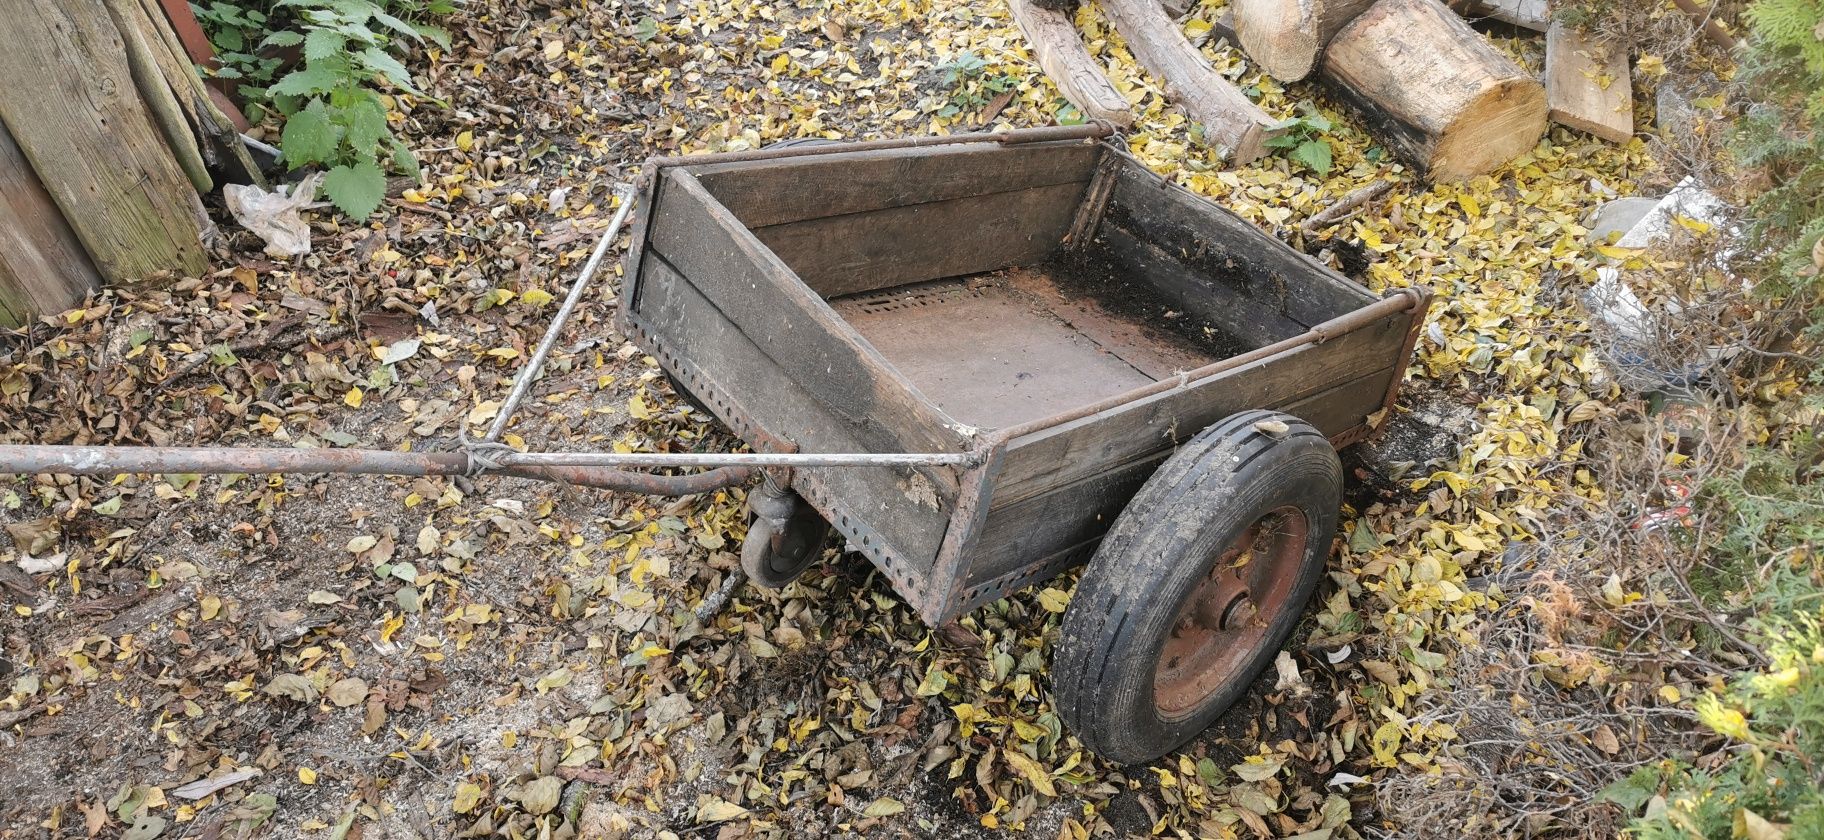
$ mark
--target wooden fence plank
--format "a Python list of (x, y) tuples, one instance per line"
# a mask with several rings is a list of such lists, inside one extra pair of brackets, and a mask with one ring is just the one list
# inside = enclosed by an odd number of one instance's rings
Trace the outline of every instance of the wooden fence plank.
[(103, 0), (61, 0), (54, 3), (13, 3), (0, 23), (7, 46), (0, 55), (0, 117), (105, 280), (118, 283), (170, 271), (200, 275), (208, 266), (201, 240), (202, 210), (198, 199), (140, 97), (127, 62), (126, 47)]
[(0, 122), (0, 326), (15, 327), (29, 321), (34, 313), (59, 312), (82, 298), (88, 290), (99, 285), (101, 279), (75, 235), (33, 171), (5, 125)]

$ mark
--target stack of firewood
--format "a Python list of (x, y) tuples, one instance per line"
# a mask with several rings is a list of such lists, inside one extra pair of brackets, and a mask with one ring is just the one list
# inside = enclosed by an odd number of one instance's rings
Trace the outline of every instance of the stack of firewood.
[[(1234, 0), (1219, 26), (1265, 73), (1287, 83), (1315, 77), (1358, 115), (1371, 133), (1428, 179), (1453, 180), (1488, 173), (1533, 148), (1552, 120), (1613, 142), (1624, 142), (1634, 134), (1627, 44), (1599, 41), (1551, 19), (1544, 0), (1452, 0), (1456, 9), (1441, 0)], [(1163, 82), (1164, 89), (1234, 166), (1262, 156), (1275, 122), (1208, 64), (1157, 0), (1094, 0), (1125, 40), (1136, 59)], [(1070, 102), (1089, 116), (1127, 126), (1133, 118), (1127, 100), (1112, 86), (1075, 31), (1069, 15), (1075, 0), (1009, 0), (1013, 16), (1031, 42), (1036, 59)], [(1547, 59), (1544, 81), (1526, 72), (1472, 27), (1466, 17), (1493, 19), (1509, 25), (1546, 33)]]

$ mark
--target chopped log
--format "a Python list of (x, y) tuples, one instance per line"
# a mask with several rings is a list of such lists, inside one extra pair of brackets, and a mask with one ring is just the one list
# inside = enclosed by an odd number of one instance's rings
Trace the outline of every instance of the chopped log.
[(1157, 0), (1100, 0), (1101, 8), (1114, 24), (1138, 62), (1161, 80), (1168, 96), (1183, 107), (1191, 119), (1201, 124), (1206, 139), (1219, 147), (1230, 166), (1244, 164), (1263, 156), (1273, 119), (1218, 73), (1188, 41)]
[(1538, 32), (1545, 32), (1550, 25), (1551, 19), (1547, 0), (1452, 0), (1450, 5), (1462, 15), (1474, 19), (1490, 19)]
[(1453, 180), (1485, 174), (1533, 148), (1545, 131), (1547, 110), (1543, 86), (1437, 0), (1380, 0), (1338, 33), (1325, 51), (1323, 74), (1333, 91), (1362, 115), (1372, 134), (1431, 180)]
[(1041, 68), (1057, 87), (1064, 98), (1089, 118), (1106, 120), (1123, 127), (1131, 125), (1133, 118), (1130, 102), (1114, 87), (1083, 43), (1080, 35), (1066, 13), (1037, 5), (1031, 0), (1007, 0), (1015, 21), (1024, 34)]
[(1624, 143), (1634, 135), (1631, 85), (1627, 45), (1618, 39), (1600, 40), (1589, 37), (1572, 26), (1556, 21), (1547, 33), (1545, 84), (1550, 120), (1615, 143)]
[(207, 269), (207, 256), (200, 240), (204, 216), (200, 201), (137, 90), (124, 43), (104, 0), (61, 0), (55, 3), (9, 3), (8, 14), (0, 18), (0, 34), (9, 46), (0, 52), (0, 117), (105, 281), (125, 281), (172, 271), (194, 275)]
[(1301, 80), (1315, 70), (1324, 47), (1339, 30), (1372, 5), (1375, 0), (1236, 0), (1232, 7), (1234, 28), (1242, 48), (1265, 72), (1277, 79), (1288, 82)]

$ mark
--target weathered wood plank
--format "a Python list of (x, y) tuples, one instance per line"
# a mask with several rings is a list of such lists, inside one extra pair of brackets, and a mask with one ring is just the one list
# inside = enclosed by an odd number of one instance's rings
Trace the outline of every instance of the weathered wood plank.
[(20, 326), (37, 314), (55, 313), (69, 307), (102, 282), (101, 278), (53, 200), (41, 184), (4, 124), (0, 124), (0, 327)]
[[(873, 442), (858, 434), (851, 424), (824, 405), (809, 380), (782, 367), (661, 256), (649, 251), (641, 262), (641, 294), (632, 318), (636, 326), (661, 339), (660, 363), (706, 400), (719, 415), (751, 418), (760, 427), (782, 435), (806, 452), (867, 452)], [(815, 484), (819, 508), (860, 546), (864, 535), (871, 536), (868, 555), (884, 566), (889, 559), (901, 569), (891, 572), (918, 586), (923, 572), (931, 566), (945, 533), (954, 495), (938, 492), (936, 500), (906, 498), (911, 474), (885, 469), (799, 471), (794, 484)], [(755, 441), (754, 429), (731, 423), (737, 434)]]
[(994, 144), (875, 150), (789, 158), (771, 161), (713, 164), (686, 168), (712, 195), (752, 229), (808, 220), (1088, 180), (1101, 149), (1092, 143), (1071, 141), (1005, 146)]
[[(176, 30), (180, 17), (168, 15), (160, 0), (114, 0), (122, 5), (120, 17), (134, 21), (143, 32), (158, 65), (158, 75), (182, 105), (193, 140), (206, 162), (231, 182), (251, 184), (266, 188), (267, 182), (240, 138), (240, 131), (247, 126), (245, 119), (222, 91), (209, 86), (199, 74)], [(195, 20), (186, 6), (181, 17), (194, 26)], [(132, 6), (135, 1), (139, 12), (135, 17)]]
[(1104, 222), (1120, 226), (1214, 283), (1240, 292), (1306, 327), (1344, 314), (1378, 299), (1370, 292), (1215, 204), (1159, 177), (1125, 155)]
[(1078, 141), (1004, 145), (989, 143), (836, 153), (760, 161), (686, 167), (712, 195), (751, 229), (815, 219), (1043, 186), (1088, 181), (1102, 149), (1098, 144)]
[[(1231, 370), (1191, 388), (1166, 391), (1099, 414), (1024, 436), (1010, 443), (997, 482), (993, 507), (1009, 504), (1077, 480), (1086, 475), (1171, 447), (1225, 416), (1246, 409), (1293, 404), (1309, 396), (1377, 373), (1391, 365), (1404, 345), (1411, 314), (1402, 312), (1321, 344), (1308, 345)], [(1387, 384), (1381, 378), (1382, 391), (1363, 405), (1341, 407), (1361, 417), (1378, 410)], [(1325, 429), (1327, 435), (1341, 429)]]
[(1099, 250), (1123, 267), (1128, 279), (1151, 286), (1163, 300), (1169, 301), (1194, 318), (1213, 324), (1252, 347), (1260, 347), (1303, 333), (1309, 325), (1285, 315), (1277, 301), (1261, 299), (1261, 290), (1242, 283), (1216, 281), (1207, 274), (1193, 270), (1168, 253), (1116, 224), (1106, 223), (1099, 229), (1096, 241)]
[(1021, 566), (1064, 549), (1097, 538), (1109, 529), (1126, 504), (1172, 451), (1167, 447), (1126, 463), (1103, 465), (1102, 469), (1067, 484), (1003, 507), (992, 507), (976, 544), (975, 562), (969, 563), (966, 587), (994, 580)]
[[(802, 382), (812, 383), (819, 402), (843, 420), (871, 452), (952, 452), (966, 449), (970, 440), (836, 314), (687, 173), (672, 169), (664, 175), (666, 180), (652, 224), (650, 246), (697, 288), (767, 356)], [(731, 365), (739, 360), (709, 357)]]
[(1627, 43), (1619, 39), (1599, 40), (1587, 36), (1570, 25), (1557, 21), (1547, 30), (1545, 84), (1549, 118), (1555, 122), (1615, 143), (1625, 143), (1634, 136), (1633, 106)]
[(0, 22), (8, 47), (0, 53), (0, 116), (105, 279), (116, 282), (169, 272), (200, 274), (208, 265), (200, 237), (201, 204), (138, 95), (126, 58), (126, 48), (102, 0), (68, 0), (64, 2), (15, 4)]
[(755, 229), (754, 234), (811, 288), (826, 298), (914, 282), (956, 276), (1041, 261), (1060, 250), (1088, 181), (1073, 182), (844, 215)]
[(1090, 54), (1070, 16), (1066, 12), (1040, 6), (1030, 0), (1007, 0), (1013, 18), (1025, 36), (1037, 62), (1065, 99), (1090, 118), (1107, 120), (1122, 127), (1130, 125), (1133, 120), (1131, 105), (1112, 84), (1096, 59)]

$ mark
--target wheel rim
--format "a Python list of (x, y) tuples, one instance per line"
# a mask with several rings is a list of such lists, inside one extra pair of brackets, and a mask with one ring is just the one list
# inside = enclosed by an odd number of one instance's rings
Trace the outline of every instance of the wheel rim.
[(1174, 615), (1155, 667), (1154, 692), (1156, 707), (1167, 719), (1182, 718), (1198, 709), (1231, 680), (1251, 678), (1251, 666), (1263, 648), (1276, 642), (1269, 630), (1283, 611), (1296, 608), (1290, 599), (1308, 543), (1309, 522), (1299, 507), (1284, 506), (1266, 513), (1219, 550), (1206, 575), (1194, 584)]

